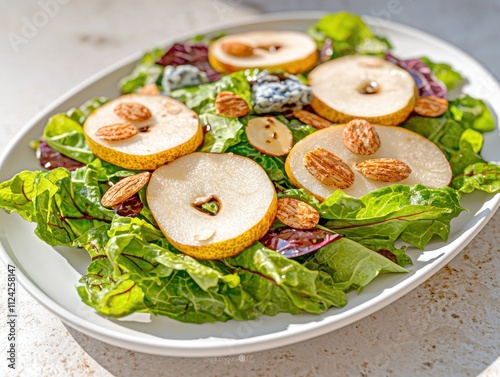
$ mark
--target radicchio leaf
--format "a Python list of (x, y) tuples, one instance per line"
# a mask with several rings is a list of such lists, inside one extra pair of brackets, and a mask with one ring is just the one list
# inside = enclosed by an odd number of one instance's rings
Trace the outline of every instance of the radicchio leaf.
[(441, 98), (446, 98), (447, 91), (445, 86), (433, 75), (431, 69), (419, 58), (404, 60), (400, 59), (389, 53), (386, 53), (386, 59), (391, 62), (408, 71), (414, 79), (418, 88), (420, 96), (433, 96)]
[(165, 54), (158, 59), (156, 63), (163, 66), (173, 66), (186, 65), (186, 64), (195, 66), (202, 71), (205, 72), (208, 78), (211, 82), (216, 81), (221, 77), (210, 65), (208, 61), (208, 48), (206, 45), (202, 44), (175, 43)]
[(288, 258), (296, 257), (310, 253), (341, 238), (342, 236), (336, 233), (328, 232), (322, 229), (300, 230), (287, 227), (283, 227), (270, 231), (259, 241), (268, 248), (274, 250), (279, 253)]
[(52, 170), (59, 167), (63, 167), (69, 170), (74, 170), (81, 167), (86, 165), (62, 154), (50, 146), (48, 144), (46, 141), (41, 141), (37, 149), (37, 157), (39, 160), (40, 164), (43, 168), (48, 170)]

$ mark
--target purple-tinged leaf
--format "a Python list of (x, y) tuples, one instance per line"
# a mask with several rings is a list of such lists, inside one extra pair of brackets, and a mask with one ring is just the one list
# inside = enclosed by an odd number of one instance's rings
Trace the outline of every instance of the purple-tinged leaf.
[(126, 200), (122, 203), (114, 208), (114, 212), (119, 215), (125, 217), (137, 217), (143, 208), (144, 206), (138, 194), (134, 194), (133, 196)]
[(40, 164), (44, 169), (51, 170), (59, 167), (63, 167), (69, 170), (74, 170), (81, 167), (85, 166), (85, 164), (72, 159), (62, 154), (50, 146), (48, 144), (46, 141), (41, 141), (37, 149), (37, 157), (39, 160)]
[(379, 254), (387, 258), (393, 262), (394, 263), (398, 264), (398, 259), (396, 255), (389, 250), (385, 249), (380, 249), (376, 251)]
[(433, 75), (431, 69), (419, 58), (404, 60), (400, 59), (389, 53), (386, 53), (386, 59), (391, 62), (408, 71), (414, 79), (418, 88), (420, 96), (433, 96), (441, 98), (446, 98), (447, 91), (445, 86)]
[(334, 52), (333, 47), (333, 43), (332, 39), (328, 38), (326, 38), (323, 43), (320, 50), (320, 61), (323, 62), (330, 60)]
[(210, 65), (208, 61), (208, 48), (206, 45), (202, 44), (175, 43), (165, 54), (158, 59), (156, 63), (163, 66), (168, 66), (191, 65), (195, 66), (202, 71), (206, 73), (207, 77), (211, 82), (216, 81), (220, 78), (219, 73), (214, 70)]
[(328, 232), (322, 229), (300, 230), (287, 227), (284, 227), (273, 230), (271, 230), (259, 241), (268, 248), (274, 250), (288, 258), (296, 257), (310, 253), (341, 238), (342, 236), (336, 233)]

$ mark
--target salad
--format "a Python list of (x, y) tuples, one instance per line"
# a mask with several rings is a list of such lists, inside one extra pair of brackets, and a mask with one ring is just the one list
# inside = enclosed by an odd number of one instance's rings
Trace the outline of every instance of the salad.
[[(233, 64), (233, 57), (251, 59), (257, 48), (274, 57), (284, 52), (287, 40), (279, 44), (262, 44), (250, 51), (245, 43), (222, 47), (225, 35), (209, 41), (203, 36), (146, 53), (134, 70), (118, 84), (125, 96), (120, 99), (94, 98), (79, 107), (51, 117), (40, 139), (32, 143), (42, 167), (34, 171), (24, 171), (0, 184), (0, 207), (8, 213), (14, 212), (37, 225), (35, 234), (49, 245), (74, 247), (89, 254), (89, 264), (76, 289), (82, 300), (103, 316), (118, 318), (139, 312), (163, 315), (184, 322), (199, 323), (254, 319), (263, 315), (317, 313), (345, 305), (349, 291), (360, 291), (381, 273), (407, 273), (412, 261), (405, 251), (409, 246), (423, 250), (433, 238), (447, 239), (451, 220), (465, 210), (460, 203), (461, 197), (476, 190), (492, 193), (500, 192), (500, 167), (481, 158), (484, 134), (496, 128), (493, 116), (483, 100), (462, 94), (452, 100), (449, 91), (458, 92), (466, 80), (450, 66), (421, 56), (406, 60), (392, 54), (390, 41), (373, 33), (359, 16), (343, 12), (324, 16), (304, 33), (304, 41), (313, 40), (315, 49), (308, 53), (306, 41), (291, 64), (247, 67)], [(449, 167), (449, 186), (436, 188), (418, 183), (405, 185), (407, 176), (376, 184), (364, 193), (349, 194), (350, 187), (332, 187), (327, 197), (301, 181), (286, 159), (315, 135), (324, 135), (348, 122), (329, 120), (334, 104), (318, 108), (312, 77), (320, 64), (338, 63), (353, 56), (369, 57), (398, 67), (408, 75), (419, 94), (411, 95), (413, 106), (396, 127), (422, 136), (442, 153)], [(253, 180), (271, 182), (272, 194), (260, 194), (270, 200), (262, 216), (268, 223), (257, 239), (224, 257), (207, 258), (200, 248), (182, 250), (183, 244), (168, 228), (173, 222), (163, 222), (162, 209), (151, 200), (155, 192), (163, 193), (164, 186), (154, 189), (164, 175), (171, 179), (173, 170), (185, 161), (201, 155), (208, 159), (219, 156), (241, 156), (264, 174)], [(107, 109), (125, 99), (147, 97), (147, 103), (159, 103), (178, 119), (185, 114), (178, 133), (184, 132), (189, 119), (199, 119), (200, 129), (183, 141), (191, 141), (191, 150), (164, 162), (150, 167), (151, 158), (124, 161), (104, 147), (111, 145), (127, 130), (133, 135), (123, 140), (131, 140), (138, 135), (153, 135), (154, 145), (162, 138), (154, 133), (163, 123), (143, 124), (140, 115), (150, 118), (142, 109), (123, 109), (122, 116), (139, 116), (135, 121), (141, 127), (105, 129), (98, 122)], [(252, 128), (269, 126), (280, 136), (288, 135), (290, 147), (270, 149)], [(206, 217), (218, 218), (227, 204), (215, 196), (196, 202), (196, 210)], [(417, 98), (433, 98), (431, 109), (445, 102), (447, 106), (440, 115), (414, 109)], [(197, 175), (200, 186), (217, 176), (219, 164)], [(108, 133), (102, 139), (89, 137), (92, 124)], [(388, 113), (384, 120), (390, 123), (403, 113), (407, 105)], [(233, 202), (243, 213), (255, 211), (244, 200)], [(369, 82), (361, 89), (368, 96), (381, 84)], [(194, 231), (197, 237), (205, 237), (202, 225)], [(143, 183), (131, 189), (127, 182), (136, 183), (139, 175)], [(384, 146), (383, 128), (375, 127)], [(244, 173), (236, 178), (242, 187), (245, 177)], [(192, 185), (172, 193), (189, 192)], [(292, 206), (300, 206), (301, 210), (287, 212)], [(218, 43), (220, 51), (209, 50)], [(238, 242), (229, 237), (229, 246)], [(127, 187), (127, 196), (121, 189)]]

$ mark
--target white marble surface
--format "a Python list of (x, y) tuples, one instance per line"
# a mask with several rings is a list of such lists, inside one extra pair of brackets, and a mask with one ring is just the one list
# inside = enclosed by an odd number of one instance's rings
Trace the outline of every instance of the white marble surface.
[[(421, 286), (377, 313), (342, 329), (302, 343), (249, 355), (246, 361), (160, 357), (132, 352), (102, 343), (65, 326), (59, 319), (44, 309), (19, 286), (17, 294), (19, 315), (16, 371), (7, 369), (5, 312), (6, 308), (6, 267), (0, 265), (0, 287), (1, 339), (0, 376), (132, 376), (136, 375), (243, 376), (493, 376), (500, 375), (499, 309), (500, 305), (499, 283), (500, 213), (498, 213), (472, 242), (450, 264)], [(456, 44), (475, 56), (500, 77), (497, 22), (500, 16), (500, 1), (427, 1), (395, 0), (363, 2), (335, 1), (261, 1), (219, 0), (201, 1), (119, 0), (97, 1), (60, 0), (45, 19), (41, 14), (43, 4), (53, 3), (57, 0), (26, 1), (0, 0), (0, 136), (0, 149), (4, 147), (22, 125), (56, 98), (90, 75), (138, 50), (142, 50), (171, 35), (233, 19), (243, 19), (261, 11), (312, 9), (334, 10), (345, 9), (364, 14), (377, 15), (424, 29)], [(13, 46), (10, 33), (22, 34), (25, 21), (38, 17), (39, 27), (27, 31), (25, 40)]]

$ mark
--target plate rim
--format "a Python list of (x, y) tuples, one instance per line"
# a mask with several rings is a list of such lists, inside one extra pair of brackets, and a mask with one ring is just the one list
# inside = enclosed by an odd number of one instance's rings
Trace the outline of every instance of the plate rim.
[[(186, 340), (158, 338), (141, 338), (99, 326), (69, 311), (58, 304), (17, 268), (16, 279), (25, 290), (44, 307), (69, 326), (87, 335), (104, 342), (126, 349), (163, 356), (208, 357), (233, 355), (248, 352), (257, 352), (292, 344), (319, 336), (339, 329), (368, 316), (397, 300), (420, 285), (440, 270), (460, 252), (483, 228), (500, 206), (500, 194), (496, 194), (485, 203), (491, 204), (489, 213), (479, 219), (474, 227), (457, 237), (458, 246), (435, 262), (419, 269), (417, 277), (406, 279), (397, 284), (398, 290), (387, 297), (372, 299), (336, 316), (341, 319), (333, 322), (322, 321), (312, 328), (304, 326), (292, 330), (288, 329), (276, 333), (261, 335), (252, 338), (232, 339), (219, 338), (226, 341), (216, 344)], [(0, 156), (0, 172), (7, 158), (29, 131), (35, 127), (42, 119), (52, 114), (55, 109), (69, 99), (113, 72), (139, 60), (146, 49), (128, 56), (95, 73), (63, 94), (39, 112), (20, 129), (9, 142)], [(287, 12), (260, 14), (235, 21), (198, 29), (168, 38), (147, 47), (152, 48), (156, 46), (164, 47), (176, 41), (186, 39), (198, 34), (207, 34), (234, 27), (250, 27), (260, 23), (290, 21), (299, 19), (313, 22), (329, 12), (323, 11), (311, 11), (307, 12)], [(480, 68), (492, 82), (496, 90), (500, 90), (500, 85), (494, 75), (481, 63), (464, 51), (450, 43), (416, 28), (393, 21), (386, 21), (370, 16), (361, 16), (372, 27), (378, 25), (393, 32), (402, 32), (458, 53)], [(17, 266), (10, 257), (4, 245), (3, 230), (0, 226), (0, 258), (5, 265), (11, 264)]]

